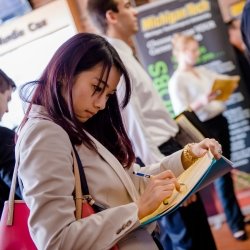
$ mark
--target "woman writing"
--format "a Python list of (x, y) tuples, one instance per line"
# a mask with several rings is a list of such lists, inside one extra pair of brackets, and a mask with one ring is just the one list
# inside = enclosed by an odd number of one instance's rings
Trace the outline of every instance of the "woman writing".
[[(38, 81), (30, 102), (28, 110), (21, 126), (17, 142), (16, 155), (19, 160), (19, 176), (23, 185), (23, 197), (30, 210), (29, 225), (30, 233), (38, 249), (110, 249), (116, 242), (120, 249), (158, 249), (151, 235), (155, 227), (154, 223), (146, 227), (140, 227), (140, 219), (154, 211), (165, 198), (170, 196), (175, 188), (179, 190), (179, 184), (176, 180), (175, 175), (179, 175), (189, 164), (180, 151), (164, 159), (159, 163), (143, 168), (144, 172), (155, 176), (146, 180), (133, 175), (133, 171), (139, 171), (139, 166), (134, 163), (134, 154), (129, 140), (124, 130), (115, 91), (121, 77), (125, 77), (125, 90), (123, 104), (128, 104), (130, 93), (130, 84), (127, 72), (118, 55), (111, 45), (102, 37), (91, 34), (78, 34), (67, 41), (60, 47), (54, 55)], [(76, 146), (77, 151), (83, 164), (90, 193), (96, 202), (107, 208), (100, 212), (79, 220), (75, 219), (74, 184), (72, 149), (72, 144)], [(201, 157), (209, 148), (217, 159), (219, 156), (220, 145), (214, 140), (207, 139), (190, 147), (190, 153), (195, 157)]]
[[(177, 69), (172, 76), (169, 82), (169, 92), (174, 111), (176, 115), (190, 108), (193, 110), (201, 121), (204, 128), (208, 131), (210, 135), (221, 143), (223, 147), (223, 155), (230, 159), (230, 139), (227, 119), (222, 114), (225, 109), (225, 104), (221, 101), (216, 99), (218, 93), (211, 91), (212, 85), (215, 79), (226, 77), (216, 73), (202, 66), (198, 67), (195, 66), (199, 56), (199, 45), (194, 37), (182, 34), (175, 34), (172, 41), (173, 47), (173, 53), (176, 57), (178, 64)], [(243, 240), (246, 239), (246, 233), (244, 227), (244, 223), (243, 216), (235, 196), (231, 173), (226, 174), (215, 181), (215, 187), (223, 206), (227, 220), (234, 237), (239, 240)]]

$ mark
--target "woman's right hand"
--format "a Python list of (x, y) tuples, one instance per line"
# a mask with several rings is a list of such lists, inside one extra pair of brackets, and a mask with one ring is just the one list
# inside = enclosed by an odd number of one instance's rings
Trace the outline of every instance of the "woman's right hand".
[(201, 97), (190, 105), (191, 109), (195, 111), (200, 109), (201, 108), (205, 106), (212, 101), (215, 100), (218, 95), (220, 95), (219, 91), (215, 91), (211, 92), (206, 95), (201, 96)]
[(144, 192), (137, 201), (138, 211), (138, 215), (139, 219), (141, 219), (146, 216), (150, 214), (157, 209), (162, 201), (167, 198), (171, 196), (175, 188), (178, 192), (180, 189), (180, 185), (171, 170), (166, 170), (157, 175), (151, 176)]
[(207, 104), (213, 100), (215, 100), (217, 96), (218, 97), (221, 93), (221, 91), (219, 90), (214, 91), (210, 92), (207, 96)]

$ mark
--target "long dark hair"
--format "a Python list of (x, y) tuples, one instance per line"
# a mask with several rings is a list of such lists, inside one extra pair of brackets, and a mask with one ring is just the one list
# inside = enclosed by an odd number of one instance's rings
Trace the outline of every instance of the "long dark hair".
[[(114, 154), (124, 167), (129, 167), (135, 159), (131, 144), (123, 125), (118, 102), (116, 94), (110, 96), (106, 104), (106, 108), (100, 111), (90, 119), (84, 123), (80, 122), (76, 117), (73, 109), (72, 90), (74, 83), (75, 76), (82, 72), (90, 69), (98, 64), (103, 66), (100, 79), (107, 80), (112, 66), (115, 66), (124, 78), (126, 88), (122, 104), (122, 109), (126, 106), (129, 100), (131, 92), (130, 80), (126, 69), (115, 49), (102, 37), (98, 35), (86, 33), (81, 33), (72, 37), (62, 45), (57, 50), (47, 66), (41, 76), (37, 81), (28, 83), (21, 88), (21, 98), (25, 101), (30, 103), (21, 126), (26, 122), (32, 104), (37, 104), (43, 106), (48, 113), (48, 118), (52, 120), (63, 128), (68, 134), (72, 142), (78, 145), (82, 143), (91, 149), (96, 151), (95, 145), (83, 129), (87, 131), (106, 147), (110, 151)], [(36, 83), (36, 87), (32, 94), (30, 101), (27, 93), (31, 93), (25, 88), (31, 86)], [(62, 81), (65, 87), (68, 102), (67, 104), (61, 93)]]

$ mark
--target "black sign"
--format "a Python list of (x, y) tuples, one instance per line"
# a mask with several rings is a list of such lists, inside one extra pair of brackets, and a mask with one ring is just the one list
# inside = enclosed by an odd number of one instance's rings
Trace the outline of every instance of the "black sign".
[[(200, 46), (200, 57), (197, 65), (205, 65), (212, 70), (222, 74), (233, 75), (239, 74), (234, 52), (228, 38), (227, 28), (223, 21), (217, 1), (213, 0), (163, 0), (138, 7), (138, 15), (140, 30), (136, 36), (137, 51), (142, 63), (153, 80), (155, 86), (163, 100), (169, 112), (174, 116), (172, 106), (168, 92), (168, 81), (175, 70), (177, 65), (175, 59), (172, 54), (172, 48), (171, 42), (173, 33), (183, 33), (194, 36), (199, 42)], [(229, 123), (231, 146), (231, 160), (242, 170), (250, 172), (249, 159), (250, 161), (250, 125), (249, 127), (250, 115), (249, 94), (245, 89), (244, 83), (240, 83), (239, 87), (227, 102), (227, 109), (224, 114)]]

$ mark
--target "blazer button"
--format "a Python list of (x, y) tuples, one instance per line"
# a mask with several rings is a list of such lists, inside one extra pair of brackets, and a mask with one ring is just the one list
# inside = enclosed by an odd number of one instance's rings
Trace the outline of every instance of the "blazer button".
[(117, 230), (116, 234), (120, 234), (123, 229), (121, 228)]
[(126, 225), (127, 227), (131, 225), (132, 221), (130, 220), (129, 220)]

